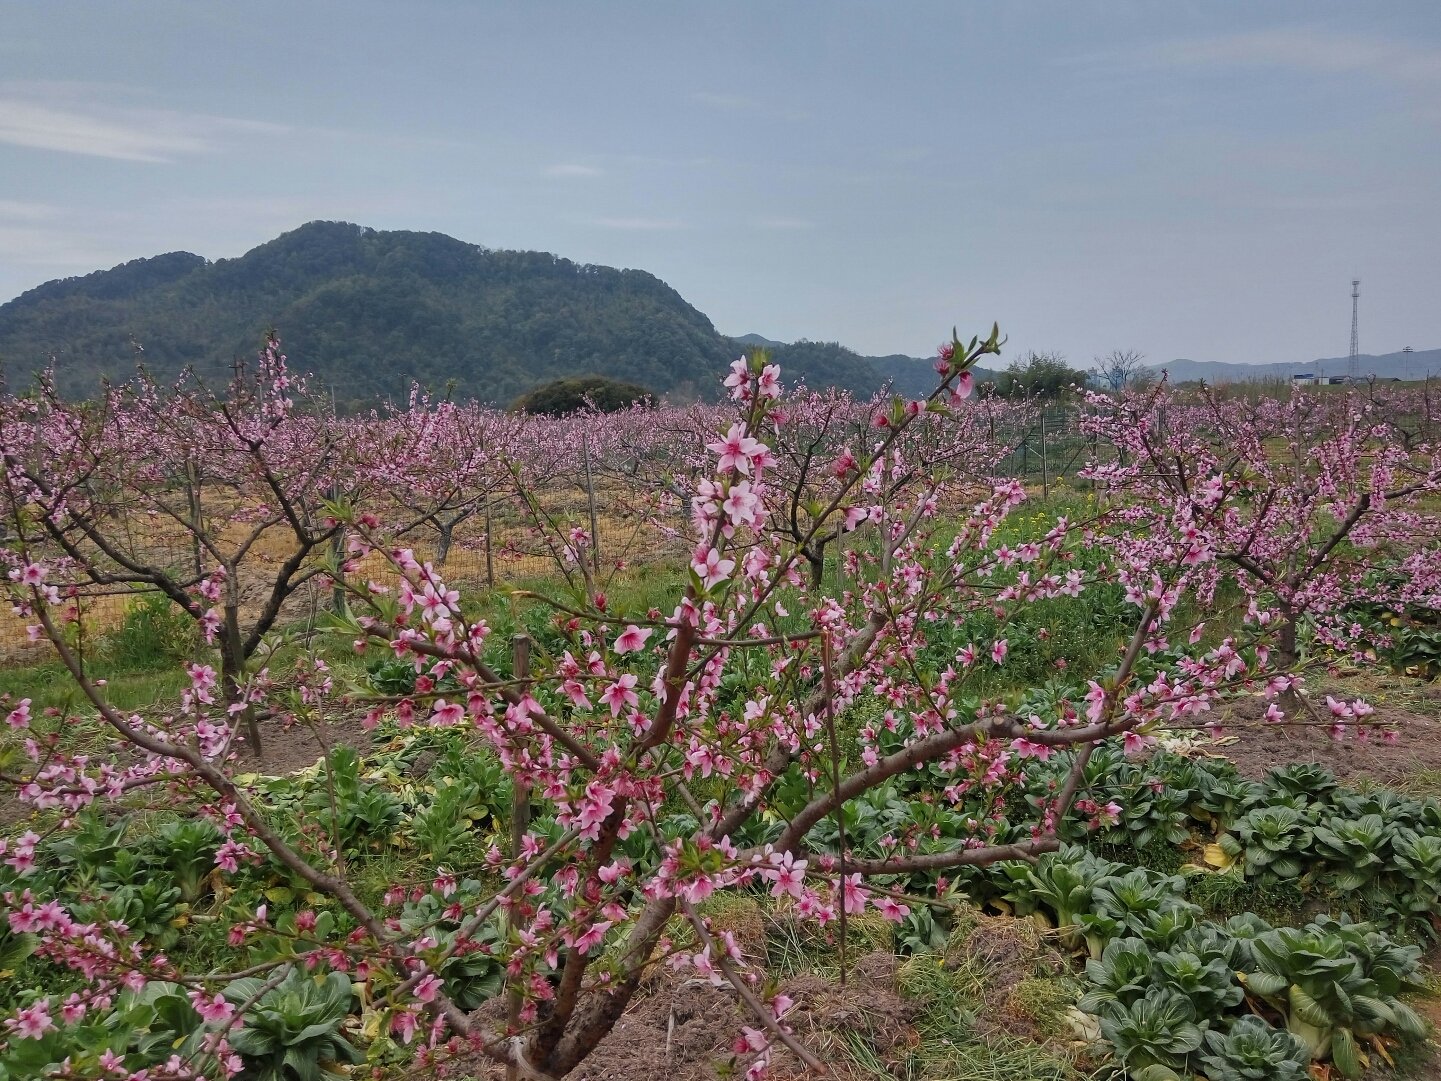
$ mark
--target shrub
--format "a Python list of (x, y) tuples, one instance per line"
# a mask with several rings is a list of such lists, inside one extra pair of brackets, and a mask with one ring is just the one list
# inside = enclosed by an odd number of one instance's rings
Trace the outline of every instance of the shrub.
[(510, 408), (523, 413), (559, 416), (594, 408), (603, 413), (615, 412), (637, 404), (654, 405), (654, 394), (642, 386), (597, 375), (587, 375), (560, 379), (541, 385), (515, 401)]
[(172, 665), (191, 656), (199, 644), (200, 637), (194, 620), (162, 592), (146, 592), (127, 602), (122, 623), (105, 636), (105, 653), (116, 665), (129, 670), (152, 670)]

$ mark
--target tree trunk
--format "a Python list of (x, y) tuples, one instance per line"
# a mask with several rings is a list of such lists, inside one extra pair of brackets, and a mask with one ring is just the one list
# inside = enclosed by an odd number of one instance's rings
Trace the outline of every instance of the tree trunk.
[(825, 563), (823, 547), (806, 547), (802, 552), (809, 565), (811, 572), (811, 584), (813, 588), (819, 589), (823, 582)]
[(435, 565), (440, 568), (445, 566), (453, 541), (453, 535), (455, 523), (451, 521), (436, 521), (439, 534), (435, 559)]
[[(1278, 631), (1276, 649), (1281, 667), (1288, 671), (1294, 670), (1299, 663), (1299, 652), (1296, 614), (1288, 604), (1279, 605), (1281, 624)], [(1289, 715), (1298, 710), (1301, 704), (1300, 694), (1292, 687), (1282, 693), (1279, 702), (1280, 707)]]
[(1297, 626), (1295, 614), (1289, 605), (1283, 604), (1279, 606), (1281, 622), (1277, 638), (1277, 650), (1283, 667), (1292, 668), (1299, 662), (1299, 651), (1297, 641)]
[[(245, 702), (241, 685), (245, 664), (245, 659), (237, 605), (227, 605), (221, 635), (221, 682), (226, 707)], [(245, 728), (247, 749), (252, 756), (259, 758), (263, 753), (260, 733), (253, 705), (246, 703), (242, 716), (242, 722)]]

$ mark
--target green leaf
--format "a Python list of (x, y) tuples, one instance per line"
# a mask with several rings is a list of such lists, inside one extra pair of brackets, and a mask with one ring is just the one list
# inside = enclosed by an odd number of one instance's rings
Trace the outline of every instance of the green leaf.
[(1339, 1028), (1332, 1034), (1331, 1045), (1331, 1055), (1333, 1063), (1342, 1076), (1349, 1079), (1359, 1077), (1362, 1069), (1359, 1052), (1353, 1034), (1349, 1028)]
[(1308, 1025), (1323, 1029), (1332, 1025), (1334, 1020), (1328, 1011), (1310, 995), (1298, 985), (1292, 985), (1289, 994), (1289, 1001), (1292, 1012)]
[(1251, 972), (1245, 974), (1245, 982), (1247, 987), (1255, 993), (1263, 997), (1270, 998), (1282, 995), (1290, 985), (1289, 980), (1278, 974), (1267, 972)]
[(1180, 1075), (1170, 1068), (1160, 1064), (1154, 1064), (1137, 1071), (1129, 1071), (1129, 1076), (1135, 1081), (1183, 1081)]

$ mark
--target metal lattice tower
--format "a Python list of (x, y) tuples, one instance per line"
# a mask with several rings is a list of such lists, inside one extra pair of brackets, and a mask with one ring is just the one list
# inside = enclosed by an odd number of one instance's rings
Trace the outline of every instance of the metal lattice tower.
[(1359, 344), (1358, 331), (1359, 290), (1360, 280), (1352, 280), (1353, 290), (1351, 295), (1353, 303), (1348, 373), (1349, 381), (1355, 382), (1359, 378), (1358, 363)]

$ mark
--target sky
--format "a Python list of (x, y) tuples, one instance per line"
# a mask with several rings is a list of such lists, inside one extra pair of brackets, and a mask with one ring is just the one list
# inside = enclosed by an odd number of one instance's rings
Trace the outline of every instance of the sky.
[(1419, 2), (906, 2), (686, 0), (515, 3), (144, 0), (0, 0), (0, 303), (42, 282), (176, 249), (227, 259), (315, 218), (444, 233), (488, 247), (547, 250), (580, 262), (645, 269), (663, 278), (726, 333), (841, 342), (865, 354), (927, 354), (956, 327), (971, 333), (1000, 322), (1010, 353), (1057, 350), (1078, 367), (1118, 347), (1166, 359), (1298, 363), (1348, 352), (1351, 278), (1361, 278), (1361, 352), (1441, 348), (1441, 5)]

